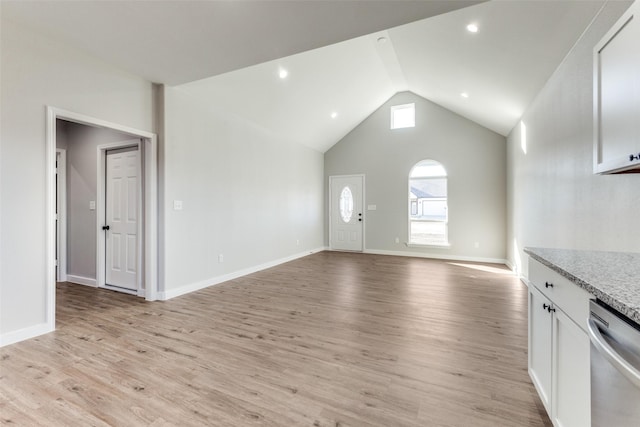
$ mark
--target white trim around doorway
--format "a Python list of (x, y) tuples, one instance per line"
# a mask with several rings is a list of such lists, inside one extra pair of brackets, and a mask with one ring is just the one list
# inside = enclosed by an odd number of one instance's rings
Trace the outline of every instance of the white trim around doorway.
[(144, 198), (141, 203), (144, 214), (144, 267), (142, 277), (145, 289), (144, 296), (146, 300), (156, 300), (158, 292), (158, 253), (157, 226), (158, 222), (157, 185), (157, 134), (132, 128), (84, 115), (47, 106), (46, 111), (46, 238), (46, 275), (45, 282), (47, 287), (46, 304), (46, 322), (48, 331), (53, 331), (55, 327), (56, 276), (55, 271), (56, 230), (55, 219), (56, 197), (55, 193), (56, 127), (56, 120), (61, 119), (94, 127), (110, 129), (129, 134), (134, 138), (141, 138), (140, 148), (144, 158), (143, 177), (145, 185)]

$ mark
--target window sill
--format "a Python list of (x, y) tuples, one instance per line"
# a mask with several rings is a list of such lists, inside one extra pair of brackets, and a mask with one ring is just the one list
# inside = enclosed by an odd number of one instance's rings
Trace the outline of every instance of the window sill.
[(423, 244), (415, 243), (405, 242), (406, 247), (425, 248), (449, 248), (452, 246), (448, 243), (438, 244)]

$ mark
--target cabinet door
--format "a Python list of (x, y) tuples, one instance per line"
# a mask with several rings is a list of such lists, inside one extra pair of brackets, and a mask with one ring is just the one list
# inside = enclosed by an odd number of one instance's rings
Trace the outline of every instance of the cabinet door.
[(640, 94), (640, 25), (639, 4), (633, 4), (594, 49), (594, 134), (595, 140), (594, 155), (594, 173), (610, 172), (617, 172), (640, 168)]
[(552, 419), (556, 427), (582, 427), (591, 425), (590, 416), (590, 342), (587, 334), (562, 311), (556, 310), (553, 317), (553, 329), (554, 345), (553, 366)]
[(539, 291), (531, 283), (529, 286), (529, 337), (528, 350), (529, 374), (535, 386), (546, 409), (548, 414), (550, 414), (552, 374), (552, 334), (553, 330), (552, 315), (547, 308), (552, 303)]

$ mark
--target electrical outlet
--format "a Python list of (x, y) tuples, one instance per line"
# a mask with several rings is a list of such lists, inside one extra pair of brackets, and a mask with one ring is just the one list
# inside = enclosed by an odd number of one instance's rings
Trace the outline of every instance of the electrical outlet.
[(92, 210), (96, 210), (96, 201), (90, 201), (89, 204), (89, 209)]
[(479, 248), (480, 245), (479, 242), (475, 242), (474, 245), (475, 248)]
[(399, 237), (396, 237), (395, 239), (395, 243), (400, 243), (400, 241)]
[(218, 261), (219, 263), (223, 263), (224, 262), (224, 258), (223, 254), (219, 254), (218, 257)]
[(300, 241), (298, 238), (296, 241), (296, 245), (299, 246), (300, 245)]
[(174, 200), (173, 203), (173, 209), (177, 211), (182, 210), (183, 208), (183, 202), (180, 200)]

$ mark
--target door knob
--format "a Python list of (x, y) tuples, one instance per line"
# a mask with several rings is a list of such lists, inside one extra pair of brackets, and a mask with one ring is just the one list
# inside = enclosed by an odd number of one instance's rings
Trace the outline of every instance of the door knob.
[(109, 230), (110, 228), (110, 226), (108, 225), (106, 225), (102, 227), (102, 230)]

